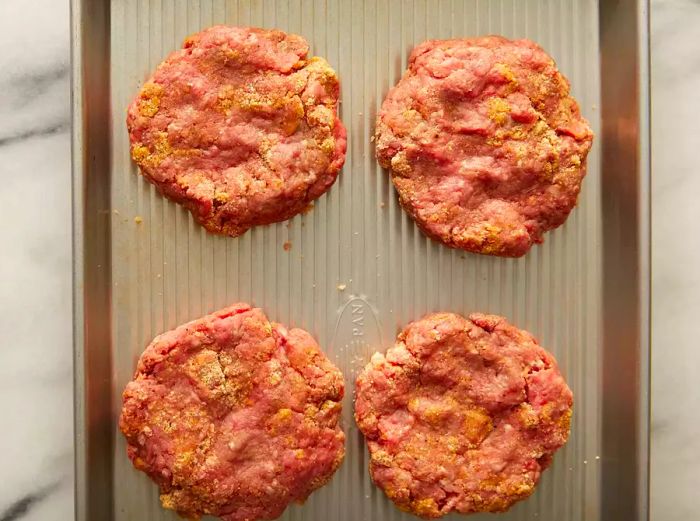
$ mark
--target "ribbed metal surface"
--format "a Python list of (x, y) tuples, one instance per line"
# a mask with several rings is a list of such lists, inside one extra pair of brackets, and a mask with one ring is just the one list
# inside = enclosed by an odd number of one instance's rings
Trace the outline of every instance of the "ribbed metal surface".
[[(601, 231), (599, 143), (594, 144), (579, 205), (563, 227), (547, 235), (545, 243), (521, 259), (497, 259), (450, 250), (424, 237), (400, 208), (387, 175), (376, 164), (371, 138), (376, 112), (386, 92), (400, 78), (412, 46), (426, 39), (495, 34), (534, 39), (553, 55), (596, 133), (599, 129), (598, 5), (594, 0), (523, 1), (320, 0), (316, 1), (113, 0), (111, 4), (111, 86), (112, 131), (112, 288), (114, 411), (119, 411), (121, 389), (131, 377), (140, 352), (156, 334), (230, 303), (243, 300), (263, 308), (271, 319), (310, 330), (346, 376), (344, 427), (348, 435), (346, 460), (330, 484), (313, 494), (304, 506), (291, 506), (284, 518), (292, 520), (385, 520), (412, 519), (399, 511), (369, 481), (365, 448), (352, 418), (353, 377), (374, 350), (386, 349), (402, 326), (432, 310), (500, 313), (517, 325), (531, 331), (558, 359), (576, 398), (571, 438), (544, 476), (536, 494), (500, 519), (596, 520), (599, 514), (601, 403)], [(326, 57), (342, 78), (341, 116), (349, 135), (347, 162), (339, 180), (310, 213), (276, 225), (255, 228), (238, 239), (215, 237), (196, 225), (185, 210), (159, 196), (137, 173), (129, 158), (124, 109), (155, 66), (190, 33), (216, 23), (273, 27), (303, 35), (311, 43), (312, 53)], [(175, 515), (160, 509), (156, 487), (127, 461), (123, 439), (117, 432), (114, 459), (114, 510), (117, 521), (176, 519)]]

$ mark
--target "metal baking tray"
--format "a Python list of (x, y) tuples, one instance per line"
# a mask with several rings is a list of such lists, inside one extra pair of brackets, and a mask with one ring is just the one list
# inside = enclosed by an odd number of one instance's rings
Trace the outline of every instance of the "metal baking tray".
[[(633, 0), (303, 0), (72, 0), (75, 307), (76, 519), (81, 521), (174, 520), (177, 516), (160, 508), (156, 486), (129, 465), (117, 423), (122, 388), (132, 375), (138, 355), (154, 335), (233, 302), (245, 300), (263, 308), (271, 319), (310, 330), (347, 378), (343, 420), (348, 435), (346, 460), (329, 485), (314, 493), (303, 506), (291, 506), (283, 517), (292, 520), (400, 520), (412, 518), (398, 511), (369, 480), (364, 445), (352, 418), (353, 379), (373, 351), (387, 348), (402, 326), (432, 310), (496, 312), (534, 333), (556, 356), (576, 396), (571, 439), (545, 474), (535, 495), (498, 518), (505, 520), (648, 520), (649, 260), (648, 4)], [(411, 47), (425, 39), (491, 34), (533, 38), (554, 56), (597, 135), (579, 204), (563, 227), (547, 235), (545, 243), (520, 259), (489, 258), (449, 249), (423, 236), (398, 205), (391, 183), (374, 158), (371, 138), (377, 108), (403, 72)], [(215, 23), (276, 27), (305, 36), (316, 54), (326, 57), (342, 79), (341, 115), (350, 135), (347, 161), (338, 181), (310, 212), (283, 223), (256, 228), (237, 239), (208, 235), (182, 208), (162, 198), (136, 172), (129, 156), (124, 110), (150, 71), (190, 33)]]

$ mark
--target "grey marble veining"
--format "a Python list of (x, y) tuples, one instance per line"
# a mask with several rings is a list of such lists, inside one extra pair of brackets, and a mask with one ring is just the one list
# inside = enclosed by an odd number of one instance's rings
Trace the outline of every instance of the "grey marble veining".
[(40, 1), (6, 0), (0, 3), (0, 112), (0, 259), (0, 405), (2, 416), (0, 439), (3, 455), (0, 461), (0, 520), (70, 520), (73, 512), (72, 413), (71, 254), (70, 231), (69, 43), (68, 6), (66, 1), (44, 0)]
[[(0, 9), (0, 182), (0, 409), (3, 413), (0, 434), (3, 457), (0, 466), (0, 521), (65, 521), (73, 518), (71, 300), (69, 84), (69, 24), (67, 0), (1, 0)], [(697, 151), (700, 147), (700, 0), (654, 0), (652, 7), (653, 174), (653, 337), (652, 519), (660, 521), (696, 520), (695, 489), (700, 479), (700, 422), (695, 411), (700, 410), (700, 393), (695, 382), (700, 355), (695, 336), (700, 308), (700, 233), (696, 230), (700, 217)]]

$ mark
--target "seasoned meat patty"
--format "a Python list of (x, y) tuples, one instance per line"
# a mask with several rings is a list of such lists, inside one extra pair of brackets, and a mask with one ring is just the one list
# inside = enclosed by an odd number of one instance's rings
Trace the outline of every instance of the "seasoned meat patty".
[(243, 304), (237, 304), (179, 327), (155, 338), (142, 354), (134, 378), (124, 390), (120, 426), (128, 444), (128, 455), (136, 468), (148, 474), (160, 487), (162, 505), (189, 519), (198, 519), (203, 515), (217, 516), (227, 521), (247, 521), (278, 518), (291, 501), (303, 502), (312, 491), (327, 483), (344, 457), (344, 436), (339, 424), (344, 385), (341, 373), (323, 354), (311, 336), (301, 329), (288, 330), (276, 323), (270, 323), (262, 311)]
[(238, 236), (254, 225), (283, 221), (304, 210), (333, 184), (344, 162), (346, 146), (346, 132), (337, 115), (339, 92), (338, 78), (327, 62), (319, 57), (307, 58), (308, 44), (302, 37), (274, 30), (221, 26), (215, 26), (187, 38), (182, 49), (173, 53), (159, 66), (129, 107), (127, 120), (132, 156), (143, 175), (167, 197), (187, 207), (197, 221), (212, 232)]
[(451, 313), (436, 313), (410, 324), (398, 337), (396, 344), (384, 354), (376, 353), (356, 381), (355, 419), (366, 440), (371, 457), (370, 472), (373, 480), (399, 508), (426, 518), (436, 518), (453, 511), (463, 513), (505, 511), (515, 502), (530, 495), (555, 452), (568, 438), (573, 397), (552, 356), (540, 346), (530, 334), (514, 327), (498, 316), (474, 314), (467, 319)]
[(592, 142), (592, 132), (569, 93), (569, 83), (558, 71), (553, 60), (537, 45), (527, 40), (513, 41), (490, 35), (484, 38), (427, 41), (416, 47), (411, 54), (408, 69), (397, 85), (389, 91), (378, 116), (376, 130), (376, 154), (382, 166), (389, 169), (402, 206), (410, 214), (425, 233), (449, 246), (483, 254), (518, 257), (528, 252), (533, 243), (541, 243), (545, 232), (561, 225), (575, 205), (586, 169), (586, 157)]

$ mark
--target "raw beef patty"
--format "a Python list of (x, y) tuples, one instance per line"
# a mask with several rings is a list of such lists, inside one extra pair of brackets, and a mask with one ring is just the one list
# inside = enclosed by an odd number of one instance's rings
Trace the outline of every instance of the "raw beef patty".
[(569, 83), (558, 71), (553, 60), (539, 46), (528, 40), (511, 41), (501, 37), (492, 36), (475, 39), (433, 40), (418, 45), (411, 54), (408, 69), (397, 85), (389, 91), (378, 116), (376, 130), (376, 154), (382, 166), (389, 169), (401, 204), (427, 235), (449, 246), (483, 254), (518, 257), (528, 252), (533, 243), (542, 243), (543, 233), (562, 224), (576, 204), (593, 135), (569, 91)]
[(187, 207), (197, 221), (212, 232), (238, 236), (254, 225), (283, 221), (304, 210), (333, 184), (344, 162), (346, 146), (346, 132), (337, 115), (339, 84), (337, 76), (324, 59), (317, 57), (307, 58), (308, 44), (302, 37), (274, 30), (221, 26), (214, 26), (186, 39), (183, 48), (171, 54), (156, 70), (129, 107), (127, 121), (133, 158), (143, 175), (167, 197)]
[(498, 316), (473, 314), (467, 319), (453, 313), (436, 313), (410, 324), (398, 337), (396, 344), (384, 354), (376, 353), (356, 381), (355, 419), (366, 440), (370, 454), (370, 472), (373, 480), (399, 508), (426, 518), (436, 518), (452, 512), (467, 513), (505, 511), (515, 502), (530, 495), (555, 452), (568, 438), (573, 395), (560, 373), (554, 358), (538, 344), (530, 334), (514, 327)]
[(129, 457), (136, 468), (148, 474), (160, 487), (162, 505), (191, 520), (207, 514), (229, 521), (246, 521), (278, 518), (290, 502), (303, 502), (312, 491), (327, 483), (344, 457), (344, 436), (339, 424), (344, 385), (341, 373), (323, 354), (311, 336), (301, 329), (290, 329), (269, 321), (261, 310), (242, 304), (237, 304), (179, 327), (155, 338), (142, 354), (134, 377), (124, 390), (120, 426), (127, 440)]

